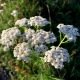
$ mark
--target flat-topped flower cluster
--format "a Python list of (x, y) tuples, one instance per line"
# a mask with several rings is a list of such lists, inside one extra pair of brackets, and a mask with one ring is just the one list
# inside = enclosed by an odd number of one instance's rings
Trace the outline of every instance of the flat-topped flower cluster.
[(21, 34), (20, 30), (16, 27), (13, 27), (2, 31), (0, 42), (4, 47), (4, 50), (9, 50), (9, 48), (15, 44), (16, 44), (16, 41), (19, 36), (21, 36)]
[(75, 27), (72, 25), (68, 25), (60, 24), (56, 27), (60, 30), (58, 31), (62, 33), (66, 35), (65, 36), (69, 41), (73, 41), (76, 42), (77, 36), (80, 36), (80, 35), (77, 28), (73, 28)]
[(51, 49), (51, 50), (46, 51), (45, 54), (44, 61), (47, 62), (51, 63), (51, 66), (52, 64), (55, 68), (59, 68), (62, 69), (64, 67), (63, 63), (69, 61), (69, 54), (67, 50), (68, 49), (66, 49), (59, 47), (52, 46)]
[[(17, 60), (22, 60), (28, 62), (29, 62), (29, 56), (32, 52), (33, 50), (37, 52), (39, 54), (43, 54), (43, 58), (44, 62), (50, 63), (53, 66), (58, 69), (62, 69), (64, 66), (64, 62), (69, 62), (70, 58), (69, 60), (69, 55), (68, 50), (61, 47), (60, 47), (64, 38), (62, 40), (58, 46), (54, 46), (53, 44), (57, 41), (57, 36), (56, 38), (54, 33), (50, 31), (46, 31), (42, 29), (41, 30), (42, 26), (45, 26), (51, 23), (47, 20), (47, 19), (40, 16), (35, 16), (33, 17), (29, 18), (31, 19), (23, 18), (21, 19), (16, 21), (15, 24), (16, 27), (13, 27), (2, 31), (1, 36), (0, 43), (3, 47), (4, 51), (9, 51), (7, 50), (13, 49), (13, 54), (15, 58), (16, 56)], [(77, 28), (73, 28), (75, 27), (71, 25), (69, 25), (60, 24), (56, 27), (60, 30), (58, 31), (62, 33), (66, 36), (64, 36), (67, 40), (71, 42), (72, 41), (76, 42), (77, 36), (80, 36), (80, 35)], [(13, 11), (13, 13), (11, 15), (15, 14), (16, 11)], [(31, 28), (31, 27), (31, 26), (35, 27), (37, 29)], [(23, 30), (25, 31), (21, 32), (22, 30), (20, 29), (25, 29)], [(41, 27), (39, 28), (36, 27)], [(50, 46), (53, 45), (52, 47)]]
[(34, 17), (30, 17), (30, 19), (24, 18), (21, 19), (16, 21), (15, 24), (16, 25), (18, 25), (20, 27), (29, 25), (30, 26), (36, 26), (34, 27), (39, 26), (41, 26), (39, 27), (45, 26), (51, 23), (48, 21), (47, 20), (47, 19), (40, 16), (36, 16)]

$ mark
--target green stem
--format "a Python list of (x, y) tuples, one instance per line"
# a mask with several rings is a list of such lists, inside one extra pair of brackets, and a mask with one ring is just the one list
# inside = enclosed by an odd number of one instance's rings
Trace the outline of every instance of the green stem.
[(63, 42), (65, 40), (66, 36), (64, 36), (64, 37), (60, 43), (59, 43), (58, 47), (60, 47), (60, 46)]
[(64, 42), (61, 43), (66, 43), (70, 41), (68, 40), (67, 40)]

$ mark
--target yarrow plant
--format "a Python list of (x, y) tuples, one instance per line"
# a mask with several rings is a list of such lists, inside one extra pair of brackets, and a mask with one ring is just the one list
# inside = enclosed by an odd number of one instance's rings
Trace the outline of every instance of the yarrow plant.
[[(60, 24), (56, 27), (58, 28), (60, 33), (63, 34), (64, 34), (64, 38), (60, 41), (59, 45), (55, 47), (53, 44), (57, 41), (57, 36), (56, 38), (54, 33), (50, 31), (46, 31), (40, 28), (43, 26), (45, 26), (50, 23), (49, 22), (46, 18), (42, 18), (41, 16), (35, 16), (33, 17), (29, 18), (31, 19), (23, 18), (21, 19), (16, 21), (15, 24), (16, 27), (13, 27), (2, 31), (0, 42), (4, 47), (5, 52), (6, 51), (12, 47), (13, 49), (13, 53), (15, 58), (16, 56), (17, 60), (22, 60), (26, 62), (29, 62), (29, 56), (32, 52), (33, 50), (37, 52), (38, 53), (42, 54), (44, 56), (41, 56), (43, 59), (45, 63), (49, 63), (57, 69), (62, 69), (64, 66), (64, 62), (69, 62), (70, 60), (68, 50), (64, 48), (60, 47), (63, 42), (64, 44), (66, 41), (64, 41), (66, 37), (68, 42), (69, 40), (70, 42), (72, 41), (76, 42), (77, 36), (80, 36), (80, 35), (77, 28), (74, 28), (73, 25), (68, 25)], [(33, 30), (31, 27), (27, 27), (27, 26), (31, 26), (35, 27), (38, 26), (38, 29), (37, 27), (35, 31), (34, 27)], [(19, 27), (21, 27), (21, 30), (23, 27), (24, 31), (22, 33), (21, 31)], [(21, 37), (22, 39), (21, 41), (17, 41), (20, 40)], [(13, 13), (15, 12), (14, 10)], [(20, 26), (18, 27), (16, 26)], [(52, 45), (54, 46), (51, 46)]]
[[(10, 76), (8, 80), (53, 80), (79, 80), (80, 78), (80, 71), (79, 67), (80, 59), (80, 53), (79, 55), (80, 49), (80, 35), (78, 27), (75, 26), (76, 24), (78, 26), (79, 22), (79, 16), (78, 14), (80, 6), (79, 4), (79, 0), (76, 2), (76, 0), (51, 0), (0, 0), (0, 69), (3, 67), (4, 72), (1, 71), (0, 73), (0, 80), (1, 80), (1, 78), (6, 79)], [(71, 21), (71, 19), (73, 15), (71, 15), (74, 10), (76, 10), (77, 8), (77, 15), (75, 11), (75, 15), (73, 19)], [(64, 22), (66, 22), (64, 23), (57, 24), (60, 20)], [(53, 19), (53, 12), (55, 12), (54, 15), (55, 16)], [(64, 8), (65, 10), (67, 5), (67, 11), (66, 9), (64, 13)], [(74, 24), (73, 26), (71, 23), (74, 22)], [(74, 5), (74, 8), (70, 7)], [(69, 24), (65, 24), (65, 23), (70, 23), (70, 24), (69, 26)], [(77, 4), (75, 7), (75, 1), (76, 3)], [(5, 67), (6, 69), (6, 75), (5, 72)], [(73, 9), (72, 10), (72, 11), (69, 10)], [(54, 25), (58, 24), (57, 25), (57, 26)], [(54, 7), (54, 11), (53, 9)], [(64, 17), (64, 21), (63, 20)]]

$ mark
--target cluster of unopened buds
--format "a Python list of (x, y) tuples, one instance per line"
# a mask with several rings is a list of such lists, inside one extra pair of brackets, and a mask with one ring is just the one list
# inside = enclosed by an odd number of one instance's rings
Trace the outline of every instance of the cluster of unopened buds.
[[(51, 48), (51, 45), (57, 41), (57, 38), (56, 38), (54, 33), (50, 31), (46, 31), (40, 28), (42, 28), (42, 27), (47, 25), (51, 23), (47, 20), (47, 19), (40, 16), (36, 16), (32, 17), (30, 19), (24, 18), (21, 19), (16, 21), (15, 24), (16, 27), (13, 27), (2, 31), (0, 42), (0, 44), (4, 47), (4, 51), (6, 51), (10, 49), (12, 46), (13, 50), (14, 57), (17, 57), (17, 60), (22, 60), (28, 62), (29, 60), (29, 56), (32, 52), (32, 50), (33, 50), (40, 54), (43, 53), (44, 57), (43, 58), (44, 62), (50, 63), (53, 66), (58, 69), (62, 69), (64, 66), (63, 62), (69, 62), (70, 58), (69, 60), (69, 55), (68, 50), (61, 47), (60, 47), (62, 43), (64, 43), (68, 41), (68, 42), (71, 41), (69, 42), (73, 41), (76, 42), (77, 36), (80, 36), (80, 35), (77, 28), (73, 28), (75, 27), (72, 25), (68, 25), (60, 24), (56, 27), (59, 29), (60, 34), (64, 34), (65, 35), (63, 39), (61, 40), (59, 45), (55, 47), (56, 46), (52, 46)], [(17, 11), (13, 11), (11, 14), (11, 15), (16, 16)], [(21, 32), (20, 28), (23, 28), (24, 30), (24, 32)], [(31, 28), (33, 26), (38, 29), (35, 29), (37, 30)], [(20, 39), (22, 38), (22, 40), (21, 41), (17, 41), (20, 40)]]

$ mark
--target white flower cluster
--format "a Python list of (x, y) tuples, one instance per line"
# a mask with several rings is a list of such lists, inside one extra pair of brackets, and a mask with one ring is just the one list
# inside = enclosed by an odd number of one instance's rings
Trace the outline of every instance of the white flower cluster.
[(62, 69), (64, 67), (63, 63), (65, 62), (69, 62), (69, 54), (67, 50), (63, 48), (59, 47), (52, 46), (52, 49), (45, 52), (44, 61), (47, 62), (48, 62), (53, 66), (58, 69)]
[(48, 44), (56, 42), (57, 40), (54, 34), (55, 33), (49, 32), (47, 32), (41, 29), (38, 31), (37, 32), (37, 33), (33, 35), (32, 39), (32, 43), (33, 45), (36, 44), (44, 44), (42, 43)]
[(19, 20), (18, 19), (15, 23), (15, 26), (20, 26), (18, 27), (27, 26), (28, 19), (24, 18), (23, 18)]
[[(30, 19), (23, 18), (19, 20), (18, 19), (15, 23), (15, 25), (21, 26), (19, 27), (26, 26), (41, 26), (39, 27), (43, 26), (47, 26), (45, 25), (50, 24), (49, 20), (48, 22), (47, 19), (40, 16), (33, 16), (35, 17), (30, 17)], [(13, 15), (15, 17), (17, 13), (17, 11), (16, 10), (12, 10), (14, 11), (10, 14)]]
[(24, 34), (24, 38), (25, 36), (26, 41), (30, 43), (33, 48), (34, 46), (35, 51), (39, 52), (39, 53), (43, 52), (42, 53), (46, 51), (48, 48), (46, 45), (47, 44), (53, 43), (57, 41), (56, 37), (55, 37), (54, 33), (50, 32), (47, 32), (41, 29), (42, 30), (38, 30), (36, 33), (35, 31), (31, 29), (27, 29), (27, 30)]
[(29, 56), (31, 51), (29, 47), (28, 43), (25, 42), (17, 44), (16, 48), (15, 46), (13, 53), (15, 58), (16, 56), (17, 58), (17, 60), (21, 60), (28, 61), (29, 59), (29, 57), (27, 56)]
[(28, 20), (28, 25), (33, 26), (41, 26), (39, 27), (46, 26), (48, 24), (50, 24), (49, 20), (48, 22), (47, 19), (40, 16), (33, 16), (35, 17), (30, 17), (29, 22)]
[(13, 10), (11, 13), (12, 16), (15, 17), (18, 15), (18, 11), (17, 10)]
[(60, 24), (56, 27), (60, 30), (58, 31), (63, 33), (64, 35), (65, 33), (66, 38), (70, 41), (72, 41), (76, 42), (77, 36), (80, 36), (80, 35), (77, 28), (73, 28), (75, 27), (72, 25), (68, 25)]
[(21, 34), (20, 30), (16, 27), (13, 27), (2, 31), (0, 42), (3, 46), (4, 44), (4, 48), (5, 50), (8, 49), (15, 44), (15, 42), (18, 36), (22, 35)]

